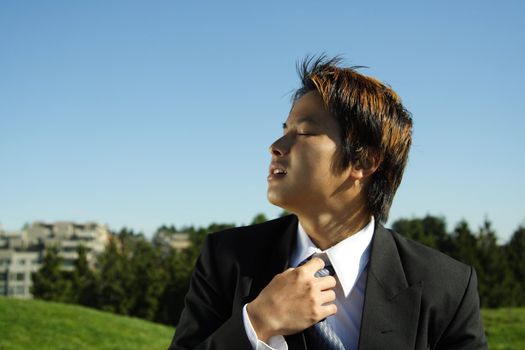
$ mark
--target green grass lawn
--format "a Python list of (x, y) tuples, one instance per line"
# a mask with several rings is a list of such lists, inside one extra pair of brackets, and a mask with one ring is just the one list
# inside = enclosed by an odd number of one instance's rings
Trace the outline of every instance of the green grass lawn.
[[(160, 325), (138, 319), (115, 315), (79, 306), (34, 300), (22, 300), (0, 297), (0, 350), (37, 349), (42, 350), (51, 349), (55, 350), (68, 349), (109, 349), (113, 350), (122, 349), (130, 350), (139, 349), (167, 349), (173, 334), (173, 328)], [(482, 310), (484, 322), (491, 350), (516, 350), (525, 349), (525, 308)]]
[(492, 350), (515, 350), (525, 349), (525, 308), (503, 308), (491, 310), (487, 309), (482, 310), (482, 314), (485, 328), (489, 343), (489, 348)]
[(109, 349), (113, 350), (120, 349), (132, 350), (137, 349), (167, 349), (175, 329), (134, 318), (115, 315), (79, 306), (34, 300), (22, 300), (0, 297), (0, 350), (29, 349), (51, 350), (70, 349)]

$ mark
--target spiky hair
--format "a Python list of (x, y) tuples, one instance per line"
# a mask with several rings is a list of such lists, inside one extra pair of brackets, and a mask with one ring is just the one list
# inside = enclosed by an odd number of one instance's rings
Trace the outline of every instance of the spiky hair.
[(309, 91), (317, 91), (322, 98), (326, 108), (335, 118), (340, 126), (342, 143), (336, 154), (333, 171), (342, 171), (352, 164), (366, 164), (372, 152), (377, 152), (381, 162), (379, 167), (371, 177), (367, 189), (367, 207), (379, 222), (386, 222), (395, 193), (401, 181), (407, 161), (412, 139), (412, 119), (410, 113), (406, 110), (397, 94), (387, 85), (376, 79), (356, 72), (363, 66), (340, 67), (342, 61), (340, 57), (329, 58), (325, 55), (306, 57), (297, 67), (302, 86), (293, 94), (293, 103)]

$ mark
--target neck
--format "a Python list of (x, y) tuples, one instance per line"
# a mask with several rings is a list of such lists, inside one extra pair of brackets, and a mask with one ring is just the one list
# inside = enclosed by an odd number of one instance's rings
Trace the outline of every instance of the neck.
[(300, 222), (305, 231), (318, 248), (325, 250), (358, 232), (362, 229), (370, 222), (371, 214), (365, 207), (362, 207), (355, 211), (331, 212), (326, 212), (311, 214), (297, 214)]

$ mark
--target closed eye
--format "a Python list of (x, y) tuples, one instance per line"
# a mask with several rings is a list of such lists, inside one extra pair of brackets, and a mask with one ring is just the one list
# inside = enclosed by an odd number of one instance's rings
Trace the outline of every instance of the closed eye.
[(298, 130), (297, 135), (304, 136), (315, 136), (319, 134), (311, 131), (299, 131)]

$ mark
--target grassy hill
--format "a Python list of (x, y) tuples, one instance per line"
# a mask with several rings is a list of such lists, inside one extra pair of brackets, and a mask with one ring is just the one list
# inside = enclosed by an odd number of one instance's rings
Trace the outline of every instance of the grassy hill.
[[(109, 349), (113, 350), (124, 349), (128, 350), (141, 349), (166, 349), (173, 334), (174, 329), (138, 319), (115, 315), (79, 306), (34, 300), (19, 300), (0, 297), (0, 350), (37, 349), (42, 350), (51, 349), (55, 350), (74, 349)], [(514, 350), (525, 349), (525, 308), (482, 310), (485, 327), (488, 337), (491, 350)]]
[(130, 350), (137, 349), (167, 349), (175, 329), (134, 318), (115, 315), (79, 306), (34, 300), (22, 300), (0, 297), (0, 350), (31, 349), (52, 350), (77, 349), (109, 349), (113, 350), (122, 349)]

